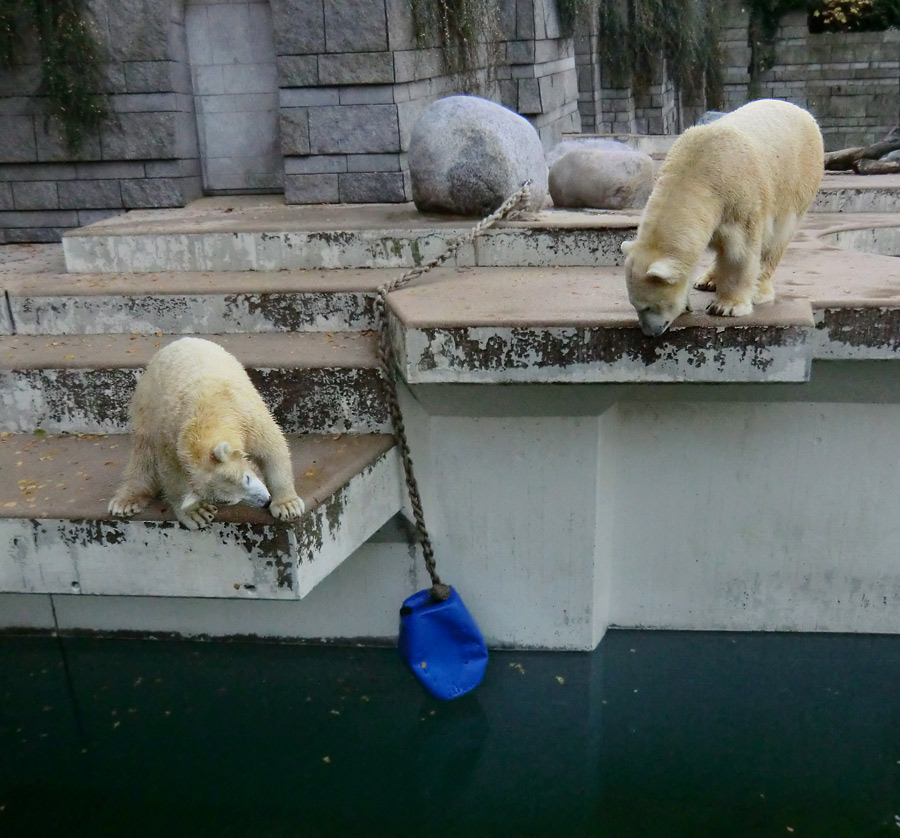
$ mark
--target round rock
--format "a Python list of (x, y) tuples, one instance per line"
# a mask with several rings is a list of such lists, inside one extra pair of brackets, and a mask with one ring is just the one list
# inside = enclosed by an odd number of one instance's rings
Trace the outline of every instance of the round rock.
[(547, 196), (548, 172), (541, 141), (535, 129), (525, 118), (496, 103), (473, 96), (451, 96), (434, 102), (424, 110), (412, 132), (408, 156), (414, 202), (419, 211), (449, 213), (471, 216), (483, 216), (492, 212), (527, 179), (532, 179), (529, 209), (536, 210), (542, 206)]
[(649, 197), (654, 183), (654, 165), (649, 155), (633, 150), (625, 151), (576, 148), (557, 159), (550, 168), (549, 179), (549, 190), (555, 206), (561, 208), (590, 208), (614, 210), (643, 207)]

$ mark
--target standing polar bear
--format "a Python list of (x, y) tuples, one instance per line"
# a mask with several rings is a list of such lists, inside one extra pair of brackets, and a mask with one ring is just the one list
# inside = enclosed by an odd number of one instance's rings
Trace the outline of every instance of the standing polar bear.
[[(112, 515), (134, 515), (159, 493), (170, 505), (178, 520), (190, 530), (209, 525), (217, 510), (215, 504), (246, 503), (260, 508), (268, 503), (271, 514), (283, 521), (301, 516), (306, 507), (295, 491), (288, 444), (240, 362), (222, 347), (204, 339), (184, 337), (162, 348), (151, 360), (136, 387), (131, 406), (133, 449), (122, 483), (108, 506)], [(260, 466), (265, 483), (259, 478), (250, 463)]]
[(716, 292), (716, 299), (708, 306), (709, 313), (724, 316), (742, 316), (751, 313), (755, 304), (774, 300), (771, 278), (798, 224), (814, 198), (823, 174), (824, 153), (821, 133), (813, 117), (804, 109), (780, 100), (756, 100), (709, 124), (688, 129), (674, 144), (664, 162), (634, 240), (622, 243), (629, 300), (635, 308), (644, 334), (660, 336), (687, 307), (690, 273), (707, 246), (715, 251), (714, 265), (694, 284), (697, 288)]

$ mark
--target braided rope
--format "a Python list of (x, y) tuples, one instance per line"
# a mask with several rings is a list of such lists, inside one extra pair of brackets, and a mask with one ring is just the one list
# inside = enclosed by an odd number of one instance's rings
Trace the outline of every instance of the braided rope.
[(411, 269), (398, 278), (378, 288), (374, 306), (375, 320), (379, 333), (379, 360), (384, 374), (385, 390), (396, 442), (399, 449), (404, 470), (409, 498), (426, 568), (432, 581), (431, 598), (437, 602), (446, 600), (450, 595), (450, 586), (442, 583), (437, 573), (433, 547), (425, 521), (420, 492), (414, 472), (412, 459), (399, 399), (396, 366), (396, 356), (391, 338), (387, 314), (387, 298), (390, 293), (403, 287), (447, 261), (464, 245), (472, 242), (499, 220), (515, 217), (529, 205), (531, 180), (528, 180), (492, 213), (476, 224), (469, 233), (453, 241), (443, 253), (425, 264)]

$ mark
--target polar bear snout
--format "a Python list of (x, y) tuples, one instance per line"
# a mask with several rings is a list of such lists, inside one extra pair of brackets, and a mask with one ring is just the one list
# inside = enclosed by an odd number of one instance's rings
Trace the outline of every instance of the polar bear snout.
[(663, 334), (670, 326), (674, 318), (668, 318), (665, 314), (647, 309), (649, 310), (638, 311), (637, 314), (640, 327), (644, 335), (650, 337), (657, 337)]
[(248, 505), (256, 507), (265, 507), (270, 503), (271, 499), (270, 493), (264, 483), (252, 472), (248, 472), (244, 478), (244, 494), (242, 502)]

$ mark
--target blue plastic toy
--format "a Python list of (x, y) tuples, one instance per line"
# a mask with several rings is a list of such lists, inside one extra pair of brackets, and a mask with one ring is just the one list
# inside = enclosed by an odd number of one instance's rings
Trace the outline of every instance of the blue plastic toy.
[(483, 636), (456, 591), (451, 588), (449, 598), (443, 601), (434, 601), (430, 589), (420, 591), (405, 600), (400, 610), (399, 652), (423, 686), (438, 699), (446, 700), (458, 697), (477, 687), (481, 683), (487, 664), (488, 652)]

